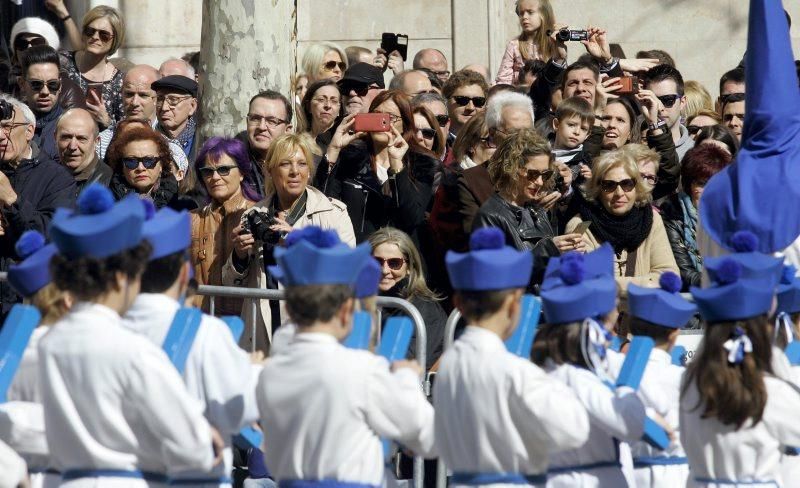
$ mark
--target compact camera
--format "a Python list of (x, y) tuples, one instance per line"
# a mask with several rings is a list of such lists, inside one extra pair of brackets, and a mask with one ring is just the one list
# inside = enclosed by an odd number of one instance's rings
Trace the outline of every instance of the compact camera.
[[(556, 34), (556, 39), (562, 42), (577, 41), (581, 41), (588, 40), (588, 30), (572, 30), (568, 28), (563, 28), (558, 30)], [(548, 31), (549, 36), (553, 31)]]

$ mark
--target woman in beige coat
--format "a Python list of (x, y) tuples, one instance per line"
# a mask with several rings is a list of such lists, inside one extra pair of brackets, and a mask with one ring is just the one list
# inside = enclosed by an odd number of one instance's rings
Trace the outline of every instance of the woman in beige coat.
[(601, 155), (594, 163), (592, 178), (587, 188), (587, 201), (578, 215), (567, 223), (566, 233), (575, 233), (583, 220), (591, 223), (583, 235), (589, 252), (607, 242), (613, 247), (615, 254), (614, 270), (620, 298), (626, 298), (628, 284), (632, 283), (647, 287), (658, 287), (659, 276), (666, 271), (679, 272), (660, 215), (650, 207), (650, 191), (645, 187), (636, 162), (627, 152), (614, 150)]
[[(308, 134), (285, 134), (272, 141), (266, 157), (264, 172), (265, 188), (265, 198), (243, 214), (242, 223), (233, 230), (232, 237), (234, 249), (223, 268), (223, 285), (253, 288), (278, 288), (276, 281), (265, 272), (266, 266), (273, 265), (272, 251), (282, 238), (292, 230), (312, 225), (336, 231), (342, 242), (354, 246), (356, 242), (352, 224), (345, 205), (340, 201), (328, 198), (320, 191), (308, 185), (310, 176), (313, 172), (313, 150), (315, 143)], [(273, 326), (273, 311), (268, 300), (257, 300), (255, 338), (253, 334), (252, 299), (246, 299), (241, 313), (246, 325), (240, 345), (250, 350), (253, 346), (266, 353), (271, 342)], [(280, 316), (285, 318), (286, 314), (282, 310)], [(257, 225), (260, 219), (265, 225)]]

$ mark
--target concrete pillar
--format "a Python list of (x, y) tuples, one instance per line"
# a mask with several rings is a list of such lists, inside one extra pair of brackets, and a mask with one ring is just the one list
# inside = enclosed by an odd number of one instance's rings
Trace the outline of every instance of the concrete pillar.
[(291, 98), (291, 79), (295, 71), (296, 35), (296, 6), (294, 1), (234, 0), (203, 0), (200, 70), (200, 135), (202, 140), (214, 135), (232, 135), (244, 129), (249, 99), (258, 92), (268, 88), (277, 90)]

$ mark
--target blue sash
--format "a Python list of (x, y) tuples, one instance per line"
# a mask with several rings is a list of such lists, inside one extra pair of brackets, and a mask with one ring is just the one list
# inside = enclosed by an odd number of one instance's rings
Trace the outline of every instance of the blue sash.
[(372, 485), (364, 483), (342, 481), (330, 479), (324, 479), (322, 480), (282, 480), (278, 482), (278, 487), (281, 488), (381, 488), (377, 485)]
[(16, 304), (12, 308), (0, 331), (0, 403), (4, 403), (7, 398), (7, 392), (17, 371), (25, 350), (30, 340), (31, 335), (41, 320), (41, 315), (36, 308), (28, 305)]
[(698, 483), (717, 484), (729, 485), (738, 486), (761, 485), (771, 485), (776, 487), (780, 487), (774, 480), (760, 481), (737, 481), (724, 479), (706, 478), (697, 477), (693, 480)]
[(528, 485), (545, 484), (547, 481), (547, 474), (531, 475), (525, 475), (517, 473), (454, 473), (450, 479), (450, 483), (456, 485), (476, 486), (480, 485), (499, 484), (509, 484)]
[(633, 462), (634, 468), (644, 468), (652, 466), (684, 465), (688, 463), (687, 457), (674, 456), (666, 457), (668, 456), (654, 457), (643, 456), (633, 458)]
[(232, 478), (223, 476), (221, 477), (211, 477), (189, 478), (171, 479), (169, 483), (172, 486), (193, 486), (207, 484), (232, 484)]
[(172, 363), (181, 375), (184, 373), (186, 361), (198, 331), (202, 318), (202, 312), (196, 308), (185, 307), (178, 310), (175, 315), (169, 330), (163, 342), (162, 347)]
[(575, 472), (589, 471), (589, 470), (612, 467), (621, 469), (621, 464), (616, 460), (612, 461), (604, 461), (580, 465), (560, 467), (553, 467), (548, 470), (548, 475), (561, 474)]
[(151, 482), (162, 483), (167, 483), (168, 479), (167, 475), (137, 470), (97, 469), (79, 469), (65, 471), (62, 476), (62, 481), (69, 481), (84, 478), (122, 478), (139, 479)]
[(227, 325), (231, 332), (234, 338), (234, 341), (238, 343), (243, 333), (244, 329), (244, 323), (240, 317), (234, 316), (225, 316), (220, 318)]
[(368, 312), (360, 311), (354, 313), (352, 321), (352, 328), (350, 333), (347, 338), (343, 341), (343, 346), (353, 349), (359, 349), (364, 350), (368, 349), (372, 326), (372, 317)]
[(793, 366), (800, 365), (800, 341), (794, 341), (788, 344), (784, 352), (789, 362)]
[(542, 303), (538, 297), (526, 294), (522, 297), (520, 318), (514, 333), (504, 342), (508, 351), (518, 356), (526, 359), (530, 359), (532, 346), (535, 334), (540, 320)]

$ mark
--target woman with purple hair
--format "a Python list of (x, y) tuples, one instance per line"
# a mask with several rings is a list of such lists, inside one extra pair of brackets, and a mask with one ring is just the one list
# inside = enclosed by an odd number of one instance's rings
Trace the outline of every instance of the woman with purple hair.
[[(195, 272), (195, 277), (199, 284), (222, 285), (222, 266), (233, 250), (233, 245), (230, 238), (232, 231), (240, 222), (242, 214), (260, 199), (256, 191), (248, 182), (254, 169), (248, 157), (245, 145), (239, 140), (214, 136), (201, 147), (195, 162), (195, 171), (211, 201), (201, 208), (192, 212), (192, 231), (191, 256)], [(237, 298), (220, 298), (215, 301), (215, 315), (240, 315), (242, 300)], [(202, 297), (202, 309), (207, 312), (209, 308), (208, 297)]]

